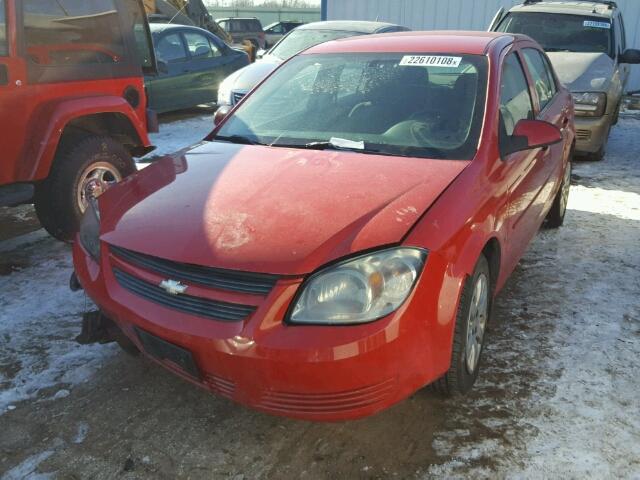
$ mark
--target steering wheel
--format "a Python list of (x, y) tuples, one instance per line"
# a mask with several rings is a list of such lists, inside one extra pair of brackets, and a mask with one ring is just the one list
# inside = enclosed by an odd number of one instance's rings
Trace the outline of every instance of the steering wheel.
[(356, 113), (363, 108), (369, 107), (372, 106), (372, 102), (368, 101), (364, 101), (366, 102), (361, 102), (355, 105), (351, 110), (348, 115), (348, 118), (352, 118), (355, 114)]

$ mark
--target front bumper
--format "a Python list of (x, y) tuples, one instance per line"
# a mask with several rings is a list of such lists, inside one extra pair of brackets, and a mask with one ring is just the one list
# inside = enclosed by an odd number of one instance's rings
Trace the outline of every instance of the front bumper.
[[(126, 290), (117, 282), (111, 269), (109, 252), (103, 252), (101, 266), (94, 262), (76, 241), (74, 248), (74, 261), (76, 274), (85, 291), (139, 349), (145, 351), (136, 329), (140, 329), (191, 352), (200, 374), (191, 376), (170, 362), (152, 359), (187, 380), (218, 394), (263, 412), (310, 420), (333, 421), (352, 419), (371, 415), (392, 405), (443, 374), (449, 368), (451, 327), (436, 321), (438, 301), (432, 302), (420, 287), (420, 282), (429, 280), (422, 277), (409, 300), (394, 314), (370, 324), (345, 327), (305, 326), (289, 326), (282, 321), (302, 279), (281, 279), (253, 314), (241, 322), (223, 322), (185, 314), (151, 302)], [(428, 316), (431, 311), (434, 327), (430, 333)], [(432, 310), (424, 305), (428, 302)]]
[(575, 116), (576, 138), (576, 153), (594, 153), (598, 151), (606, 141), (608, 137), (612, 119), (610, 115), (604, 115), (598, 118), (581, 117)]

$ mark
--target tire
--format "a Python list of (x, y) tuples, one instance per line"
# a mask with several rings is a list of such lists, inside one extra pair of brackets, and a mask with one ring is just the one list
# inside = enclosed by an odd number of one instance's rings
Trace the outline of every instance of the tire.
[[(446, 396), (456, 396), (463, 395), (470, 391), (476, 381), (480, 367), (484, 341), (486, 337), (486, 326), (490, 317), (492, 303), (491, 298), (491, 280), (489, 264), (485, 256), (481, 255), (475, 267), (472, 275), (466, 279), (461, 296), (456, 319), (450, 368), (445, 375), (431, 385), (434, 390)], [(479, 339), (476, 335), (477, 346), (473, 355), (474, 361), (471, 361), (470, 348), (470, 325), (474, 311), (478, 311), (476, 307), (483, 311), (484, 319), (479, 321), (483, 324)], [(483, 290), (484, 294), (477, 294), (478, 289)], [(475, 303), (477, 297), (480, 303)], [(484, 287), (478, 286), (483, 283)]]
[(108, 136), (88, 136), (74, 139), (61, 144), (55, 158), (48, 178), (36, 186), (34, 201), (37, 215), (45, 230), (58, 240), (70, 241), (79, 229), (80, 221), (86, 207), (86, 197), (90, 195), (98, 196), (113, 184), (130, 174), (136, 171), (135, 163), (125, 147)]
[(570, 188), (572, 164), (570, 160), (565, 169), (561, 185), (557, 193), (552, 206), (547, 215), (546, 222), (546, 226), (549, 228), (558, 228), (562, 226), (564, 221)]

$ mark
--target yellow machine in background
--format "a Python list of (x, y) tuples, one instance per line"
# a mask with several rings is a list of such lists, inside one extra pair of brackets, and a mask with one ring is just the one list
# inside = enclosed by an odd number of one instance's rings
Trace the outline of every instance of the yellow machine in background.
[(216, 23), (201, 0), (143, 0), (144, 7), (149, 18), (150, 22), (162, 22), (194, 26), (206, 29), (223, 40), (226, 43), (247, 53), (251, 61), (255, 60), (256, 52), (256, 48), (250, 41), (246, 41), (241, 44), (234, 44), (231, 36)]

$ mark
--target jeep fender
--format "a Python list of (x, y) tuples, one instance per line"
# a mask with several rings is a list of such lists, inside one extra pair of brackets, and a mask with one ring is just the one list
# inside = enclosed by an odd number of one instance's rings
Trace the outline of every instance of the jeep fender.
[(28, 128), (33, 133), (32, 140), (25, 147), (19, 169), (19, 178), (32, 181), (44, 180), (48, 175), (64, 130), (67, 125), (74, 120), (93, 115), (114, 113), (123, 116), (137, 137), (136, 142), (143, 147), (149, 147), (150, 143), (145, 125), (145, 119), (140, 117), (126, 100), (117, 96), (105, 96), (93, 97), (79, 97), (50, 102), (41, 106), (34, 114)]

